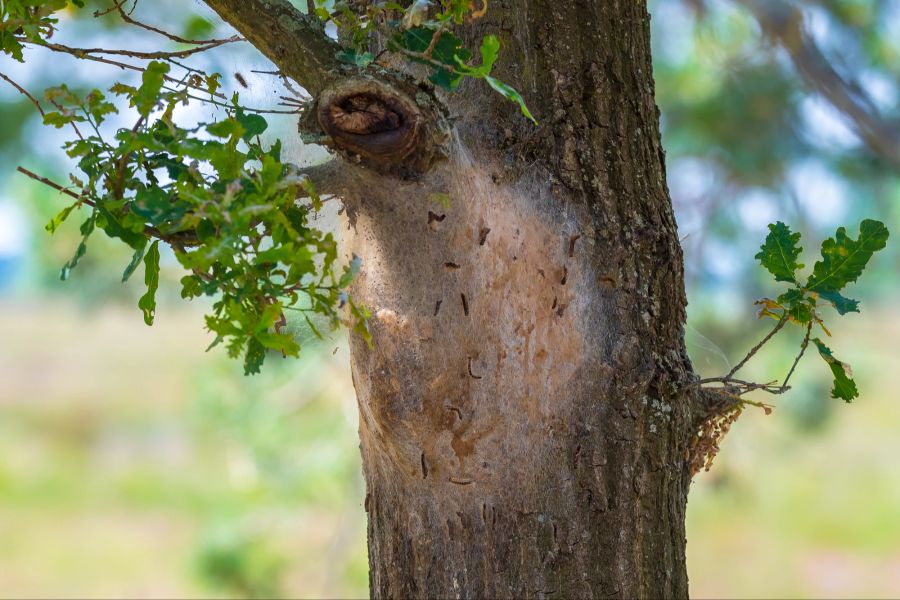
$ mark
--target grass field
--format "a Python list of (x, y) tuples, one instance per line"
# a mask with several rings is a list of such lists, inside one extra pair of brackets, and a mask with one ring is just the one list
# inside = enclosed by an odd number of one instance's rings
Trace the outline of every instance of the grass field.
[[(303, 361), (280, 364), (249, 380), (220, 352), (203, 353), (208, 342), (199, 313), (163, 308), (154, 327), (146, 329), (135, 310), (119, 308), (84, 309), (69, 305), (7, 300), (0, 308), (0, 595), (20, 597), (191, 597), (263, 595), (301, 597), (359, 597), (367, 594), (363, 492), (357, 445), (355, 404), (343, 341), (312, 346)], [(855, 362), (864, 396), (851, 407), (817, 396), (811, 402), (827, 402), (825, 417), (808, 418), (786, 398), (772, 416), (748, 411), (727, 440), (712, 472), (697, 477), (688, 508), (689, 566), (693, 597), (899, 597), (900, 593), (900, 414), (897, 390), (900, 356), (890, 342), (899, 338), (900, 325), (874, 313), (844, 323), (840, 336), (855, 341)], [(798, 383), (825, 397), (828, 391), (811, 383), (826, 377), (811, 360), (800, 368)]]

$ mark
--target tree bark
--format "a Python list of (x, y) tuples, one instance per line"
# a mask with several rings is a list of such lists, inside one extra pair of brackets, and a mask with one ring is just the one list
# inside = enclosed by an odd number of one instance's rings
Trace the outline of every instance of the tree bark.
[[(391, 82), (389, 87), (350, 86), (332, 73), (313, 78), (319, 125), (344, 157), (337, 179), (348, 217), (347, 250), (361, 256), (364, 266), (351, 292), (371, 310), (372, 344), (352, 336), (352, 371), (359, 401), (361, 448), (366, 482), (371, 594), (380, 598), (505, 597), (687, 597), (684, 518), (697, 416), (691, 400), (694, 375), (682, 341), (685, 310), (682, 257), (666, 183), (650, 57), (649, 18), (644, 0), (491, 0), (487, 16), (464, 29), (474, 46), (485, 32), (500, 36), (504, 47), (494, 73), (521, 91), (541, 126), (526, 121), (515, 106), (474, 80), (444, 100), (406, 76), (383, 68), (371, 77)], [(408, 154), (409, 133), (389, 123), (407, 123), (407, 112), (427, 129)], [(206, 0), (227, 18), (231, 0)], [(443, 120), (445, 102), (455, 127), (451, 135)], [(293, 51), (266, 52), (276, 62)], [(261, 5), (284, 0), (248, 0)]]
[[(353, 293), (374, 310), (372, 346), (354, 338), (352, 367), (361, 413), (360, 434), (366, 481), (371, 593), (380, 598), (441, 597), (687, 597), (684, 520), (689, 480), (688, 446), (694, 424), (686, 389), (693, 375), (683, 344), (684, 296), (681, 252), (667, 189), (653, 88), (648, 15), (643, 2), (624, 0), (587, 3), (573, 0), (492, 0), (487, 17), (470, 34), (500, 33), (504, 46), (497, 76), (521, 90), (541, 124), (537, 129), (476, 81), (448, 99), (451, 115), (457, 116), (457, 140), (449, 162), (414, 183), (375, 181), (362, 174), (348, 176), (351, 247), (365, 265)], [(435, 191), (449, 195), (447, 209), (428, 198)]]

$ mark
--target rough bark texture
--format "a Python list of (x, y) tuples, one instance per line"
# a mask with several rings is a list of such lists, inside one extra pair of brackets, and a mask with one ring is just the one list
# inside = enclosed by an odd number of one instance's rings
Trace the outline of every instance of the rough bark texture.
[[(413, 184), (373, 178), (363, 172), (346, 172), (351, 249), (363, 258), (364, 268), (354, 293), (374, 311), (372, 347), (353, 339), (353, 371), (361, 412), (361, 444), (368, 495), (371, 590), (374, 597), (686, 597), (684, 517), (689, 478), (687, 454), (692, 427), (689, 405), (682, 392), (692, 373), (683, 345), (684, 297), (681, 254), (666, 184), (649, 52), (649, 18), (643, 1), (492, 0), (488, 16), (469, 32), (474, 41), (485, 31), (499, 33), (505, 43), (498, 75), (521, 90), (542, 126), (534, 128), (512, 106), (475, 82), (447, 100), (458, 118), (458, 139), (450, 161)], [(448, 209), (428, 200), (430, 192), (446, 192), (451, 199)]]
[(206, 4), (224, 20), (237, 29), (248, 41), (281, 69), (283, 73), (297, 81), (312, 94), (317, 94), (329, 84), (337, 80), (341, 69), (337, 56), (340, 46), (325, 35), (321, 22), (313, 16), (303, 14), (287, 0), (205, 0)]

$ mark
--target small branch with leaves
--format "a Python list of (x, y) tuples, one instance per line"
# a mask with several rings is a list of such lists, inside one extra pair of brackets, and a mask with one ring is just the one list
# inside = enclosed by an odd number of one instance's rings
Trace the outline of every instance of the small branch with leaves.
[[(360, 265), (338, 269), (336, 240), (310, 223), (323, 204), (311, 179), (281, 159), (281, 144), (265, 147), (259, 139), (268, 124), (262, 116), (244, 111), (235, 95), (224, 119), (184, 129), (173, 120), (174, 109), (191, 101), (187, 85), (172, 89), (165, 85), (169, 64), (158, 61), (148, 64), (139, 87), (117, 84), (111, 90), (139, 113), (133, 127), (118, 129), (113, 136), (102, 135), (104, 121), (120, 110), (98, 89), (81, 98), (64, 86), (47, 90), (46, 97), (58, 110), (45, 113), (43, 122), (58, 128), (82, 123), (86, 130), (64, 146), (69, 156), (77, 160), (81, 176), (70, 175), (72, 189), (21, 167), (17, 170), (75, 200), (46, 225), (52, 234), (77, 210), (89, 210), (81, 226), (82, 240), (71, 260), (62, 269), (61, 278), (66, 279), (86, 252), (89, 239), (97, 229), (129, 246), (134, 253), (121, 278), (126, 282), (140, 265), (144, 266), (146, 291), (137, 303), (148, 326), (154, 322), (159, 275), (160, 243), (169, 245), (179, 263), (190, 273), (181, 279), (183, 298), (210, 296), (217, 298), (205, 323), (216, 336), (213, 346), (223, 342), (232, 357), (243, 356), (246, 373), (258, 372), (269, 350), (296, 357), (300, 349), (295, 337), (279, 326), (287, 308), (320, 315), (335, 327), (343, 320), (338, 311), (347, 304), (356, 330), (365, 335), (366, 309), (354, 303), (345, 291)], [(196, 133), (202, 129), (209, 139), (198, 139)]]
[[(78, 94), (65, 85), (47, 89), (40, 99), (2, 72), (0, 76), (35, 106), (46, 126), (70, 128), (75, 136), (62, 147), (79, 168), (66, 185), (19, 166), (19, 172), (73, 200), (45, 227), (52, 233), (77, 212), (87, 213), (79, 228), (81, 241), (60, 274), (65, 280), (87, 252), (89, 239), (98, 231), (127, 245), (133, 254), (121, 277), (124, 283), (143, 264), (146, 291), (137, 302), (148, 325), (154, 323), (161, 245), (168, 246), (187, 273), (181, 280), (181, 295), (185, 300), (207, 295), (215, 299), (205, 324), (233, 357), (243, 356), (245, 373), (258, 372), (269, 350), (290, 357), (299, 354), (299, 340), (285, 328), (285, 311), (301, 312), (313, 334), (321, 335), (310, 317), (315, 313), (333, 327), (344, 321), (368, 341), (368, 310), (354, 302), (347, 289), (361, 267), (358, 257), (340, 268), (335, 237), (314, 226), (315, 215), (334, 188), (334, 164), (301, 171), (281, 158), (281, 142), (265, 145), (260, 138), (269, 125), (261, 113), (301, 114), (301, 133), (309, 122), (319, 142), (364, 164), (366, 152), (386, 162), (384, 172), (419, 174), (443, 157), (449, 130), (446, 107), (433, 85), (453, 92), (464, 77), (482, 79), (533, 119), (519, 93), (491, 75), (501, 45), (495, 36), (483, 37), (478, 66), (453, 29), (482, 16), (488, 4), (461, 0), (417, 1), (405, 6), (395, 3), (366, 3), (365, 7), (309, 1), (304, 14), (287, 0), (204, 0), (241, 35), (202, 40), (173, 34), (135, 17), (138, 0), (111, 0), (108, 8), (94, 11), (94, 18), (111, 16), (181, 47), (151, 51), (71, 46), (53, 41), (61, 10), (85, 9), (84, 0), (0, 1), (0, 53), (24, 63), (24, 48), (34, 47), (140, 74), (140, 85), (118, 82), (107, 90)], [(220, 75), (195, 68), (184, 59), (239, 41), (247, 41), (271, 59), (291, 96), (280, 96), (282, 109), (254, 109), (223, 93)], [(389, 38), (391, 51), (429, 68), (431, 85), (385, 65), (372, 65), (374, 58), (365, 52), (377, 35)], [(194, 101), (220, 108), (215, 120), (181, 127), (174, 114)], [(137, 115), (131, 127), (111, 126), (111, 117), (127, 118), (126, 110)], [(342, 28), (340, 44), (325, 33), (327, 23)]]
[[(820, 337), (812, 337), (816, 326), (829, 338), (832, 333), (826, 328), (821, 312), (823, 308), (832, 307), (840, 316), (859, 311), (859, 302), (843, 295), (844, 287), (858, 280), (875, 253), (885, 248), (890, 233), (882, 222), (867, 219), (861, 222), (859, 237), (855, 240), (848, 236), (845, 227), (838, 228), (834, 237), (825, 240), (821, 247), (821, 259), (815, 263), (811, 274), (803, 284), (798, 272), (805, 266), (798, 261), (803, 250), (799, 244), (801, 236), (780, 221), (769, 226), (770, 231), (756, 258), (777, 282), (789, 283), (790, 288), (775, 298), (762, 298), (755, 303), (759, 308), (758, 317), (776, 319), (776, 324), (726, 375), (697, 381), (699, 440), (695, 448), (704, 458), (695, 458), (691, 464), (708, 469), (718, 448), (718, 442), (745, 405), (761, 406), (768, 414), (773, 409), (771, 405), (747, 400), (744, 395), (757, 389), (773, 395), (780, 395), (790, 390), (789, 383), (811, 342), (829, 368), (833, 378), (832, 397), (849, 403), (860, 395), (850, 366), (836, 358)], [(789, 324), (804, 328), (805, 332), (797, 354), (782, 382), (756, 383), (735, 378), (736, 374)]]

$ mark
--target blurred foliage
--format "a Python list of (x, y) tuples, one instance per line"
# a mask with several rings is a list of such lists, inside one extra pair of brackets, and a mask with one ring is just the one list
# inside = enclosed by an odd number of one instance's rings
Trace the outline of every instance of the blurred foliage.
[[(0, 249), (0, 279), (16, 273), (0, 303), (0, 557), (0, 588), (24, 596), (296, 596), (359, 597), (367, 592), (364, 521), (354, 405), (343, 346), (334, 358), (332, 343), (311, 343), (308, 364), (279, 365), (248, 383), (235, 367), (201, 351), (210, 342), (197, 324), (197, 314), (176, 311), (170, 295), (180, 276), (173, 255), (162, 252), (159, 322), (149, 331), (129, 312), (115, 310), (117, 297), (131, 306), (142, 292), (118, 276), (132, 253), (99, 240), (79, 265), (80, 277), (62, 283), (56, 275), (80, 237), (77, 226), (65, 225), (51, 239), (42, 226), (66, 204), (62, 197), (13, 173), (17, 163), (62, 179), (72, 166), (58, 151), (64, 138), (43, 127), (29, 102), (0, 81), (0, 206), (16, 206), (27, 241), (20, 249)], [(657, 86), (672, 194), (685, 249), (690, 314), (687, 335), (692, 358), (703, 375), (720, 375), (765, 332), (766, 323), (755, 324), (751, 300), (767, 293), (767, 275), (752, 259), (770, 221), (789, 221), (808, 239), (826, 239), (838, 225), (872, 216), (896, 231), (900, 222), (900, 181), (897, 171), (861, 140), (850, 121), (805, 83), (785, 51), (766, 37), (742, 4), (722, 0), (650, 0)], [(900, 247), (890, 243), (854, 292), (869, 308), (834, 328), (835, 337), (859, 340), (840, 357), (854, 364), (863, 395), (851, 410), (831, 400), (819, 365), (798, 368), (793, 387), (770, 418), (750, 412), (733, 428), (711, 473), (697, 477), (689, 505), (689, 566), (694, 597), (900, 596), (900, 480), (896, 468), (900, 422), (894, 378), (900, 367), (896, 348)], [(837, 70), (862, 89), (888, 123), (900, 120), (900, 4), (886, 0), (804, 0), (801, 5), (811, 34)], [(204, 58), (206, 70), (222, 72), (224, 89), (260, 103), (287, 91), (275, 80), (251, 72), (272, 68), (249, 48), (235, 47)], [(123, 77), (117, 69), (75, 67), (56, 58), (34, 56), (45, 68), (28, 70), (0, 59), (0, 69), (37, 90), (66, 81), (81, 96)], [(198, 4), (161, 0), (137, 9), (147, 20), (190, 38), (229, 34)], [(71, 14), (64, 30), (70, 42), (151, 48), (158, 42), (150, 33), (124, 30), (108, 17), (102, 36)], [(789, 332), (749, 373), (760, 381), (792, 357), (803, 333)], [(282, 138), (292, 159), (309, 155), (294, 139), (295, 121), (272, 118), (268, 139)], [(812, 265), (819, 249), (811, 248), (797, 260)], [(302, 323), (291, 323), (300, 336), (314, 337)], [(48, 302), (75, 296), (75, 306)], [(4, 259), (22, 267), (4, 271)]]
[[(883, 220), (889, 229), (900, 223), (900, 176), (891, 163), (863, 142), (851, 121), (819, 94), (801, 75), (789, 52), (767, 35), (743, 2), (720, 0), (650, 0), (653, 17), (655, 70), (671, 189), (683, 240), (690, 302), (687, 340), (698, 370), (707, 375), (719, 375), (748, 350), (748, 341), (762, 336), (765, 325), (752, 327), (753, 310), (746, 298), (761, 298), (766, 292), (764, 274), (749, 258), (756, 250), (754, 242), (773, 220), (791, 222), (806, 238), (824, 239), (839, 225), (869, 216)], [(836, 70), (870, 100), (886, 123), (900, 124), (900, 9), (895, 2), (809, 1), (780, 3), (800, 9), (805, 29)], [(896, 297), (900, 251), (889, 244), (884, 257), (872, 264), (873, 275), (857, 291), (871, 303), (885, 305)], [(810, 422), (828, 418), (824, 403), (816, 400), (820, 387), (798, 384), (782, 402), (786, 407), (796, 400), (806, 411), (792, 408), (784, 412)], [(789, 348), (801, 340), (784, 340), (770, 362), (789, 360)], [(814, 255), (808, 251), (799, 260), (814, 263)]]
[(284, 572), (287, 562), (286, 558), (268, 547), (265, 535), (255, 535), (232, 529), (222, 528), (211, 533), (201, 543), (197, 558), (197, 568), (202, 578), (207, 581), (212, 588), (234, 593), (243, 598), (265, 598), (272, 599), (284, 597), (283, 584)]

